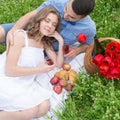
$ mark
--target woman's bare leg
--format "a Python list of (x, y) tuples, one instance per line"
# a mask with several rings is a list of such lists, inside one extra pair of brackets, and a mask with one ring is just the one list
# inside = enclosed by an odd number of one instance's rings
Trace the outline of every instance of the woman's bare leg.
[(43, 103), (38, 106), (38, 111), (36, 117), (38, 118), (44, 116), (46, 113), (47, 115), (48, 110), (49, 112), (50, 106), (49, 100), (47, 100), (43, 102)]
[(2, 111), (0, 113), (0, 120), (31, 120), (37, 113), (37, 107), (36, 107), (29, 109), (25, 110), (12, 112)]
[(0, 26), (0, 43), (4, 42), (5, 38), (5, 32), (2, 26)]
[(32, 120), (32, 118), (36, 118), (41, 117), (47, 113), (49, 109), (49, 102), (50, 101), (46, 100), (44, 102), (37, 106), (36, 107), (25, 110), (12, 112), (0, 111), (0, 120)]

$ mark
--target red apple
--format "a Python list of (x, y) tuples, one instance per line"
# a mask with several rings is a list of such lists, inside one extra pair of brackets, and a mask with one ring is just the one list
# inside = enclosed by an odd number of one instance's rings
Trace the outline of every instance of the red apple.
[(48, 65), (53, 65), (54, 64), (52, 60), (51, 59), (47, 59), (46, 61)]
[(58, 84), (54, 86), (53, 89), (57, 94), (60, 94), (62, 91), (62, 86)]
[(86, 37), (84, 33), (80, 33), (77, 38), (78, 38), (78, 41), (81, 42), (85, 42), (86, 41)]
[(65, 87), (67, 84), (66, 80), (62, 79), (61, 80), (60, 78), (59, 83), (62, 87)]
[(69, 82), (65, 87), (65, 88), (67, 91), (71, 91), (73, 87)]
[(50, 83), (53, 85), (57, 84), (59, 82), (59, 78), (55, 76), (51, 78)]
[(63, 64), (63, 69), (67, 71), (69, 71), (71, 68), (70, 64), (66, 63)]

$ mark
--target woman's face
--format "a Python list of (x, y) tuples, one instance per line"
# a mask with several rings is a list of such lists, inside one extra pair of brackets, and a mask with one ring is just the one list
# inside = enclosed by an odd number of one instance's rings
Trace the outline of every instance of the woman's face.
[(49, 13), (46, 18), (41, 21), (40, 24), (40, 31), (42, 35), (48, 36), (52, 34), (52, 32), (53, 34), (55, 30), (58, 23), (58, 19), (57, 15), (53, 14), (54, 13)]

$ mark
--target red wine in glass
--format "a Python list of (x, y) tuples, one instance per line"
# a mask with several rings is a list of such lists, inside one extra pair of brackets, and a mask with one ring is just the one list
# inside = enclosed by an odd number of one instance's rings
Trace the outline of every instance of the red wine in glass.
[(52, 60), (49, 58), (47, 58), (46, 61), (48, 65), (53, 65), (54, 64)]
[(69, 45), (67, 44), (65, 44), (63, 48), (64, 54), (68, 54), (69, 52)]

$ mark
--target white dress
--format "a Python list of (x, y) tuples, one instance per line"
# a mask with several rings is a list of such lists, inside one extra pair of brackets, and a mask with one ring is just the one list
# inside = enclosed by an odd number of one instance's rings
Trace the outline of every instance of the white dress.
[[(35, 106), (41, 103), (45, 100), (50, 98), (52, 94), (49, 90), (46, 89), (41, 86), (40, 85), (36, 79), (36, 77), (37, 75), (24, 76), (18, 77), (10, 77), (6, 76), (5, 71), (6, 51), (4, 53), (0, 55), (0, 110), (11, 111), (22, 110), (30, 108)], [(28, 42), (27, 35), (25, 31), (22, 32), (24, 32), (25, 42), (25, 47), (23, 47), (21, 53), (18, 63), (19, 66), (26, 67), (35, 67), (39, 65), (40, 63), (44, 61), (44, 56), (43, 49), (39, 48), (36, 48), (28, 46)]]

